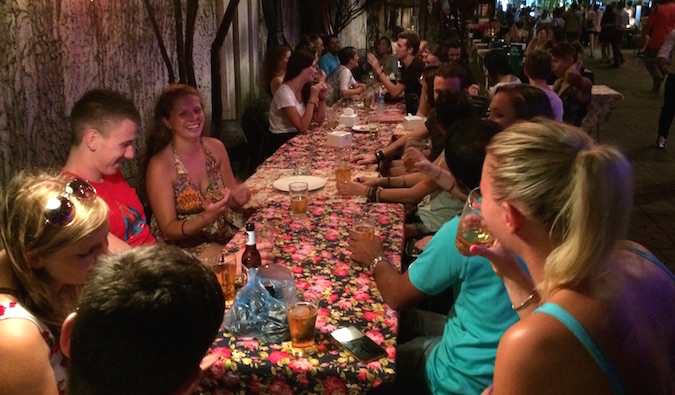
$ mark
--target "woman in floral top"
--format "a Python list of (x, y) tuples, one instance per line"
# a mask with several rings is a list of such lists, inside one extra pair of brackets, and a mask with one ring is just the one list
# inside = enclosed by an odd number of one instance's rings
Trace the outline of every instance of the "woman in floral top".
[(65, 373), (63, 359), (58, 344), (61, 322), (75, 308), (79, 292), (98, 256), (108, 251), (107, 235), (109, 230), (108, 207), (104, 201), (98, 198), (94, 189), (85, 181), (64, 176), (53, 176), (45, 174), (31, 175), (23, 173), (16, 176), (4, 190), (3, 207), (0, 211), (0, 233), (5, 250), (0, 252), (0, 378), (0, 393), (23, 394), (50, 394), (65, 393)]

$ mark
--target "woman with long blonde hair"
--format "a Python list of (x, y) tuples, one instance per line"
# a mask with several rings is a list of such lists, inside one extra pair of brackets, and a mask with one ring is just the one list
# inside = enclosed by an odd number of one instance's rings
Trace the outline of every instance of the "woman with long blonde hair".
[[(582, 129), (550, 121), (518, 123), (496, 135), (489, 144), (481, 181), (482, 209), (486, 224), (498, 242), (491, 247), (471, 246), (471, 252), (488, 258), (505, 285), (513, 306), (521, 319), (504, 334), (498, 347), (492, 391), (497, 394), (543, 393), (672, 393), (675, 338), (675, 276), (641, 245), (625, 240), (629, 221), (633, 194), (630, 164), (623, 154), (612, 146), (596, 144)], [(531, 276), (526, 275), (515, 256), (523, 260)]]
[(107, 235), (109, 231), (108, 207), (104, 201), (96, 196), (96, 191), (86, 181), (66, 176), (20, 173), (4, 188), (2, 195), (3, 206), (0, 215), (0, 236), (6, 249), (0, 252), (0, 378), (0, 393), (23, 394), (56, 394), (65, 390), (65, 366), (58, 344), (61, 324), (66, 316), (76, 308), (79, 291), (98, 256), (108, 252)]

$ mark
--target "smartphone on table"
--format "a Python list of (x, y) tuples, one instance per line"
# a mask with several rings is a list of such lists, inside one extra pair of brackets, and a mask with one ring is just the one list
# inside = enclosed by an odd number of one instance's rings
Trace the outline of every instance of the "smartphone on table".
[(386, 351), (354, 326), (337, 329), (330, 334), (335, 340), (343, 346), (361, 363), (367, 363), (387, 356)]

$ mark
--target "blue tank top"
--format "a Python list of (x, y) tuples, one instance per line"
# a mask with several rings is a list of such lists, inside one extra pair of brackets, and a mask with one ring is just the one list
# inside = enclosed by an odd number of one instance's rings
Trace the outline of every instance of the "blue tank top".
[[(534, 310), (534, 313), (542, 313), (547, 314), (555, 318), (571, 331), (593, 358), (607, 378), (614, 394), (624, 394), (625, 392), (617, 374), (613, 367), (592, 339), (590, 335), (580, 323), (569, 313), (557, 304), (551, 303), (546, 303)], [(648, 260), (656, 265), (666, 272), (675, 281), (675, 277), (666, 266), (650, 253), (637, 249), (628, 247), (626, 249)]]

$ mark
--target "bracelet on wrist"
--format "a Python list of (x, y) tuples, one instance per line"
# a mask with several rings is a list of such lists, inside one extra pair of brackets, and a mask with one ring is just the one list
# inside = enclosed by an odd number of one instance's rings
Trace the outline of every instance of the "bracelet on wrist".
[(184, 219), (181, 223), (181, 234), (185, 237), (189, 236), (185, 233), (185, 232), (184, 228), (185, 224), (187, 221), (187, 219)]
[(388, 261), (387, 258), (382, 255), (379, 255), (371, 261), (371, 263), (369, 266), (369, 271), (374, 275), (376, 267), (377, 267), (380, 262), (384, 261)]
[(383, 188), (379, 186), (375, 188), (375, 202), (378, 203), (380, 202), (380, 194)]
[(522, 303), (517, 306), (513, 305), (511, 306), (514, 311), (520, 311), (529, 306), (537, 300), (539, 296), (539, 295), (535, 288), (532, 292)]
[(385, 159), (385, 156), (383, 150), (377, 150), (375, 154), (377, 161), (380, 162)]

